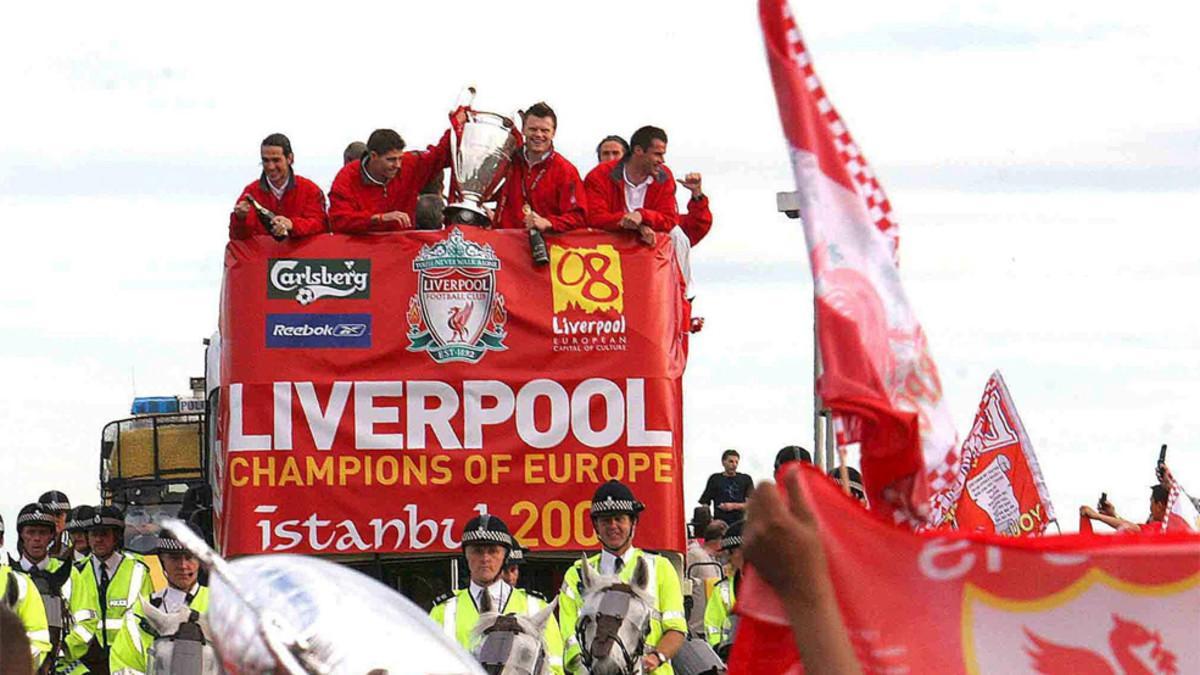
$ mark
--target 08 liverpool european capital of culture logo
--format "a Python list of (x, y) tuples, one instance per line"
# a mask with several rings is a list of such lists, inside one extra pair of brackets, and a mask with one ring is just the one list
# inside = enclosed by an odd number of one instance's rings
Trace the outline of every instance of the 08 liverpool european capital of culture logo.
[(476, 363), (490, 350), (505, 350), (507, 312), (504, 297), (496, 290), (496, 277), (501, 267), (501, 262), (490, 245), (476, 243), (466, 239), (458, 228), (454, 228), (446, 240), (423, 246), (412, 262), (413, 271), (418, 273), (418, 291), (410, 300), (407, 316), (409, 352), (427, 352), (435, 362), (461, 362)]

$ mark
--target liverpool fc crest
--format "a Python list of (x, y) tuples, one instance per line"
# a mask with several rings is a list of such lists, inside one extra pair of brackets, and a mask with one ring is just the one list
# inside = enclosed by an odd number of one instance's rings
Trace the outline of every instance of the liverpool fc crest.
[(490, 350), (504, 350), (505, 326), (507, 318), (504, 297), (496, 292), (496, 275), (502, 264), (489, 245), (482, 245), (465, 239), (458, 228), (454, 228), (446, 240), (423, 246), (413, 261), (413, 270), (418, 273), (418, 292), (410, 300), (407, 318), (409, 325), (409, 352), (427, 351), (434, 361), (439, 363), (455, 361), (476, 363)]

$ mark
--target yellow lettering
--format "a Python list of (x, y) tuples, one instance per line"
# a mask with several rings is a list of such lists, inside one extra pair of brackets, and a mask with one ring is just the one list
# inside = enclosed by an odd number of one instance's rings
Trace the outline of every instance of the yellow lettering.
[(307, 481), (308, 485), (314, 485), (321, 482), (328, 486), (332, 486), (334, 479), (334, 470), (332, 457), (328, 456), (323, 456), (318, 463), (317, 457), (310, 456), (306, 457)]
[(511, 472), (510, 466), (512, 455), (508, 454), (493, 454), (491, 457), (491, 483), (499, 485), (502, 475)]
[(244, 457), (240, 456), (236, 456), (229, 461), (229, 470), (231, 485), (234, 487), (243, 487), (248, 483), (248, 479), (244, 475), (239, 477), (237, 473), (239, 468), (246, 469), (249, 461)]
[(338, 485), (345, 487), (348, 483), (348, 478), (357, 474), (361, 471), (362, 465), (361, 460), (354, 456), (350, 455), (343, 455), (338, 457), (339, 473), (339, 481)]
[(672, 482), (673, 468), (673, 457), (671, 451), (654, 452), (654, 482), (663, 483), (668, 483)]
[(598, 462), (597, 458), (593, 455), (582, 453), (576, 455), (578, 480), (584, 483), (584, 477), (587, 476), (587, 481), (593, 484), (597, 484), (601, 483), (596, 474), (596, 470)]
[[(255, 457), (253, 461), (253, 486), (258, 487), (264, 483), (268, 486), (274, 486), (274, 457), (269, 457), (263, 458), (259, 457)], [(259, 461), (265, 459), (265, 466)]]
[(444, 455), (436, 455), (431, 462), (435, 477), (431, 479), (431, 483), (435, 485), (445, 485), (450, 483), (452, 479), (452, 474), (448, 466), (450, 460), (448, 456)]
[[(571, 455), (549, 454), (549, 477), (551, 482), (555, 484), (562, 484), (570, 481), (573, 457)], [(560, 468), (559, 464), (560, 460), (562, 463)], [(561, 473), (558, 471), (561, 467)]]
[(279, 487), (290, 485), (302, 486), (304, 485), (297, 462), (293, 456), (288, 456), (284, 461), (282, 473), (279, 479), (278, 485)]
[(632, 453), (629, 457), (629, 482), (633, 483), (637, 481), (637, 475), (647, 470), (650, 466), (650, 457), (644, 453)]
[(545, 455), (540, 453), (530, 453), (525, 456), (525, 475), (524, 482), (527, 484), (543, 484), (546, 482), (545, 477), (541, 475), (545, 468), (543, 462), (545, 459)]
[(375, 469), (376, 479), (379, 484), (385, 486), (389, 486), (394, 485), (398, 482), (400, 473), (400, 463), (393, 455), (384, 455), (377, 460), (375, 464)]
[(475, 454), (468, 456), (465, 463), (464, 472), (467, 481), (472, 484), (477, 485), (481, 484), (486, 480), (487, 466), (486, 460), (483, 455)]
[(417, 483), (423, 485), (427, 483), (427, 457), (423, 454), (415, 456), (406, 453), (403, 457), (404, 473), (404, 485), (410, 485), (414, 483), (414, 476)]
[(624, 464), (623, 457), (618, 453), (608, 453), (601, 459), (602, 475), (605, 480), (613, 480), (611, 479), (621, 480), (624, 468)]

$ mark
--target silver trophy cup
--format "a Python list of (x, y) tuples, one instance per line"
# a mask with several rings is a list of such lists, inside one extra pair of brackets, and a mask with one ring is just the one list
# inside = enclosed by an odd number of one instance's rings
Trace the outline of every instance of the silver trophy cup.
[(461, 129), (451, 128), (451, 169), (458, 188), (458, 200), (446, 207), (447, 219), (453, 218), (465, 224), (487, 225), (490, 219), (481, 205), (485, 202), (492, 201), (498, 188), (505, 178), (512, 157), (521, 140), (513, 121), (509, 118), (495, 113), (467, 111), (467, 119)]

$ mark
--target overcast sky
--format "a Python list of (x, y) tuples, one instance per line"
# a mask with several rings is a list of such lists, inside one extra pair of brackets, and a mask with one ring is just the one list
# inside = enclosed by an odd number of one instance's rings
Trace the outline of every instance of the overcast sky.
[[(703, 171), (717, 225), (692, 258), (706, 330), (693, 340), (685, 391), (687, 497), (694, 500), (724, 447), (738, 447), (752, 476), (766, 476), (779, 446), (811, 443), (811, 281), (799, 224), (774, 213), (774, 192), (792, 188), (753, 2), (712, 2), (296, 4), (20, 3), (6, 8), (1, 33), (0, 217), (7, 243), (0, 308), (0, 512), (11, 525), (19, 506), (54, 486), (78, 503), (97, 499), (98, 438), (104, 422), (127, 415), (132, 395), (185, 393), (189, 376), (202, 374), (202, 339), (214, 330), (228, 210), (243, 185), (257, 176), (257, 141), (274, 130), (291, 135), (299, 172), (328, 187), (345, 144), (379, 127), (394, 127), (414, 146), (434, 142), (462, 85), (479, 87), (478, 106), (507, 112), (544, 98), (559, 111), (558, 148), (586, 173), (598, 138), (653, 122), (669, 130), (671, 168)], [(1032, 438), (1065, 529), (1074, 529), (1076, 508), (1106, 490), (1125, 516), (1143, 519), (1158, 445), (1166, 441), (1177, 476), (1200, 493), (1200, 319), (1193, 296), (1200, 288), (1200, 96), (1194, 3), (1061, 2), (1057, 3), (859, 2), (792, 4), (827, 89), (889, 193), (901, 228), (902, 278), (927, 333), (960, 434), (966, 434), (989, 372), (1001, 369)]]

